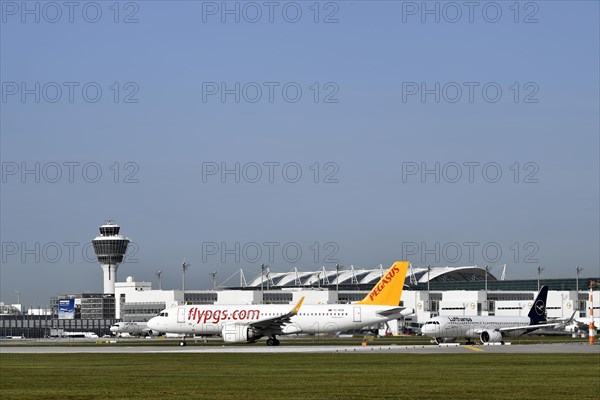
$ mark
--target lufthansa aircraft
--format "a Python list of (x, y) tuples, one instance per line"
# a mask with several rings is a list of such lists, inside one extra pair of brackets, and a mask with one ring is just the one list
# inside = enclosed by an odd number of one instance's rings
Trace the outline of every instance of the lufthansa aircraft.
[(503, 343), (505, 336), (519, 336), (541, 328), (557, 326), (564, 322), (555, 320), (551, 323), (546, 322), (546, 302), (548, 290), (548, 286), (542, 286), (529, 312), (527, 317), (479, 316), (468, 317), (458, 316), (452, 316), (436, 317), (429, 320), (422, 326), (421, 331), (423, 335), (433, 337), (437, 343), (452, 342), (459, 338), (467, 338), (467, 344), (472, 344), (471, 339), (478, 339), (483, 343)]
[[(409, 262), (403, 261), (394, 263), (364, 299), (354, 304), (333, 304), (303, 305), (304, 296), (291, 310), (288, 305), (186, 305), (165, 309), (157, 316), (148, 321), (148, 327), (154, 332), (162, 332), (182, 334), (220, 334), (225, 342), (253, 342), (262, 337), (268, 337), (266, 344), (270, 346), (279, 345), (278, 335), (303, 333), (308, 334), (331, 333), (349, 330), (377, 324), (412, 314), (414, 310), (399, 306)], [(185, 340), (181, 340), (180, 345), (185, 346)]]

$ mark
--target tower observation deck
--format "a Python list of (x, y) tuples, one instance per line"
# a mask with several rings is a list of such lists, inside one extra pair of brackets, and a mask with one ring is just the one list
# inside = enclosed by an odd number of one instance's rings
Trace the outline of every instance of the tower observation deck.
[(104, 283), (104, 294), (114, 294), (118, 266), (122, 262), (128, 246), (130, 239), (120, 235), (120, 226), (115, 224), (110, 219), (107, 223), (99, 227), (100, 235), (95, 238), (92, 242), (95, 253), (103, 271)]

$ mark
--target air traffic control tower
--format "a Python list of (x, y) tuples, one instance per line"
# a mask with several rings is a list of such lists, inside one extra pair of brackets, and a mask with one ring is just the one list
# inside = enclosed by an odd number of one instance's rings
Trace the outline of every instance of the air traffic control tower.
[(104, 284), (104, 294), (114, 294), (117, 271), (118, 266), (123, 260), (124, 255), (130, 242), (129, 238), (119, 235), (120, 226), (115, 224), (109, 219), (107, 223), (99, 227), (100, 235), (92, 241), (94, 250), (103, 270)]

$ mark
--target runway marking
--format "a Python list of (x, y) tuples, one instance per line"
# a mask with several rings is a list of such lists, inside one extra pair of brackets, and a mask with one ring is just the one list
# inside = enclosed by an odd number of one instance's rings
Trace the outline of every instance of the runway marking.
[(475, 351), (484, 352), (484, 350), (480, 348), (468, 345), (464, 346), (465, 348)]

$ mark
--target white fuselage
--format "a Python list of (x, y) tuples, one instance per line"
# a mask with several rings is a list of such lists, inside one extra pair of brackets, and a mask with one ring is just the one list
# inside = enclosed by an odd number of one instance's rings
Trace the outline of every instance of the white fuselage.
[[(422, 326), (421, 331), (423, 335), (438, 338), (479, 338), (482, 331), (498, 331), (504, 328), (517, 328), (521, 326), (525, 327), (530, 326), (530, 319), (527, 317), (499, 317), (486, 316), (458, 317), (436, 317), (429, 320)], [(526, 328), (503, 331), (502, 336), (519, 336), (528, 331)]]
[[(186, 305), (165, 310), (158, 316), (151, 319), (148, 323), (148, 327), (154, 331), (170, 333), (207, 335), (220, 334), (227, 324), (246, 325), (290, 313), (290, 305), (248, 305), (230, 306), (208, 305)], [(313, 334), (339, 332), (377, 324), (393, 319), (399, 318), (400, 314), (389, 316), (380, 316), (377, 312), (391, 309), (396, 307), (387, 306), (346, 304), (342, 305), (303, 305), (297, 314), (291, 317), (289, 322), (282, 327), (282, 334), (302, 333)]]
[(140, 335), (147, 334), (148, 328), (146, 322), (118, 322), (110, 327), (110, 331), (115, 334), (124, 335), (122, 334), (136, 335)]

